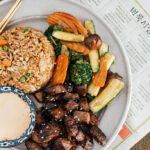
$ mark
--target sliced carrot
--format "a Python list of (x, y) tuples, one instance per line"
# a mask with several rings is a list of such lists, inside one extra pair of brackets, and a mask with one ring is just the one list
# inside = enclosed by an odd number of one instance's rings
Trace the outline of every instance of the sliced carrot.
[(89, 50), (86, 46), (81, 43), (71, 42), (61, 41), (62, 44), (65, 45), (72, 50), (74, 50), (74, 51), (87, 55), (85, 54), (89, 54), (90, 51)]
[(59, 55), (56, 62), (56, 67), (53, 75), (51, 80), (51, 84), (54, 85), (59, 84), (63, 84), (65, 80), (67, 73), (69, 61), (69, 57), (68, 56), (60, 55)]
[(107, 75), (107, 63), (104, 57), (101, 57), (100, 62), (100, 71), (94, 74), (93, 77), (93, 82), (95, 86), (104, 87), (106, 81)]
[(60, 16), (64, 17), (72, 21), (75, 25), (78, 30), (79, 33), (85, 35), (83, 36), (88, 37), (88, 32), (87, 31), (82, 24), (77, 18), (70, 14), (63, 12), (56, 12), (53, 14), (56, 14)]
[(7, 40), (1, 40), (0, 42), (0, 46), (8, 45), (6, 44), (8, 43)]
[(4, 66), (9, 67), (11, 66), (11, 61), (8, 59), (4, 59), (2, 63), (3, 63)]
[(76, 26), (74, 25), (72, 21), (64, 17), (57, 14), (53, 14), (49, 16), (48, 15), (47, 22), (51, 25), (57, 25), (55, 24), (61, 25), (64, 29), (66, 31), (70, 32), (74, 32), (78, 33)]

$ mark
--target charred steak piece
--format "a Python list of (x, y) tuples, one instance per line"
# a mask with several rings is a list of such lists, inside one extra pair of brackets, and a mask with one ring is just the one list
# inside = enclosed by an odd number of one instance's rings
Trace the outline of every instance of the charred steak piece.
[(58, 105), (54, 102), (48, 101), (45, 105), (45, 109), (50, 111), (56, 108), (57, 106)]
[(70, 82), (65, 82), (64, 85), (68, 93), (69, 91), (69, 93), (73, 92), (74, 85)]
[(66, 116), (64, 120), (65, 126), (69, 127), (75, 125), (76, 122), (75, 121), (71, 116)]
[(45, 121), (42, 115), (42, 112), (41, 111), (37, 111), (36, 124), (39, 125), (43, 124)]
[(88, 124), (90, 123), (90, 113), (89, 112), (81, 111), (74, 111), (73, 113), (74, 119), (77, 121), (75, 122)]
[(86, 97), (82, 98), (80, 98), (80, 108), (85, 111), (89, 111), (89, 105)]
[(79, 104), (77, 103), (73, 100), (69, 100), (66, 104), (65, 107), (67, 111), (71, 111), (78, 108)]
[(48, 142), (52, 140), (58, 136), (59, 136), (60, 132), (60, 128), (56, 125), (54, 123), (50, 123), (50, 124), (45, 126), (45, 129), (44, 127), (41, 131), (40, 129), (40, 135), (43, 143), (44, 141), (44, 143), (47, 142)]
[(79, 98), (79, 94), (77, 93), (65, 93), (63, 97), (64, 99), (68, 100), (72, 99), (73, 100), (78, 100)]
[(85, 137), (85, 133), (84, 135), (83, 131), (79, 130), (79, 131), (76, 137), (77, 142), (79, 142), (84, 141)]
[(66, 128), (67, 132), (70, 137), (75, 137), (77, 135), (78, 131), (78, 126), (76, 125), (72, 125), (74, 126), (69, 126), (67, 127), (66, 125)]
[(87, 92), (87, 84), (86, 83), (78, 86), (75, 86), (75, 91), (81, 96), (86, 96)]
[(67, 92), (66, 88), (62, 85), (60, 84), (58, 85), (50, 86), (45, 89), (45, 91), (51, 95), (55, 95)]
[(70, 141), (65, 138), (58, 138), (55, 142), (54, 147), (58, 150), (71, 150), (72, 146), (73, 146)]
[(103, 146), (106, 144), (106, 137), (102, 131), (96, 126), (94, 126), (90, 129), (90, 133), (95, 140), (100, 144)]
[(44, 92), (42, 91), (40, 91), (34, 94), (34, 95), (38, 101), (42, 103), (44, 100)]
[(36, 131), (33, 131), (31, 137), (34, 142), (38, 143), (42, 143), (42, 140), (40, 134), (39, 135), (38, 131), (34, 130)]
[(47, 95), (45, 98), (46, 101), (56, 101), (61, 99), (62, 97), (62, 95), (60, 93), (59, 95), (51, 96), (52, 95)]
[(98, 126), (99, 122), (97, 117), (95, 117), (97, 116), (92, 113), (90, 113), (90, 125), (93, 126)]
[(64, 110), (60, 107), (59, 107), (55, 109), (50, 112), (51, 115), (57, 120), (59, 120), (63, 118), (64, 114)]
[(85, 139), (82, 143), (82, 147), (86, 150), (91, 150), (93, 145), (93, 143), (92, 139), (88, 136), (86, 135)]
[(28, 150), (43, 150), (43, 148), (38, 145), (38, 144), (30, 140), (29, 140), (25, 142), (25, 144)]
[(72, 142), (72, 146), (71, 150), (76, 150), (77, 149), (77, 145), (76, 142)]

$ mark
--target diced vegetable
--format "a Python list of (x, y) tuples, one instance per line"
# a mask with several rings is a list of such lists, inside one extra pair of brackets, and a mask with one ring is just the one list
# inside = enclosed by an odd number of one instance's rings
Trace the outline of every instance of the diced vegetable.
[(62, 18), (63, 17), (71, 21), (75, 26), (78, 31), (78, 33), (79, 33), (85, 36), (86, 38), (88, 36), (87, 31), (79, 20), (75, 17), (70, 14), (63, 12), (57, 12), (53, 13), (56, 14), (60, 16)]
[(8, 45), (7, 44), (7, 40), (1, 40), (0, 42), (0, 46)]
[(53, 28), (54, 31), (63, 31), (63, 27), (62, 29), (61, 25), (55, 25)]
[(56, 67), (53, 75), (51, 81), (52, 85), (61, 84), (63, 84), (65, 80), (67, 73), (69, 61), (69, 57), (67, 56), (59, 55), (56, 62)]
[(91, 20), (85, 20), (84, 24), (85, 26), (85, 27), (90, 34), (95, 34), (96, 32), (94, 22)]
[(8, 51), (8, 47), (9, 46), (5, 45), (1, 48), (5, 51)]
[(8, 59), (4, 59), (2, 63), (3, 63), (4, 66), (9, 67), (10, 67), (12, 62)]
[(80, 43), (70, 42), (61, 41), (61, 43), (65, 45), (70, 49), (85, 55), (88, 54), (89, 54), (90, 51), (89, 50), (86, 46)]
[(32, 73), (28, 73), (27, 76), (28, 78), (32, 78)]
[[(95, 86), (92, 80), (91, 82), (88, 86), (88, 91), (87, 91), (90, 95), (95, 96), (97, 96), (100, 90), (100, 87), (99, 86)], [(108, 71), (110, 67), (113, 63), (115, 59), (115, 56), (109, 53), (106, 53), (104, 57), (105, 57), (107, 65), (107, 69)]]
[(76, 63), (71, 66), (71, 81), (76, 85), (81, 85), (82, 83), (86, 83), (90, 81), (92, 76), (92, 69), (90, 65), (87, 61), (79, 60), (77, 61), (76, 62)]
[(106, 60), (107, 66), (107, 70), (108, 70), (115, 60), (115, 56), (109, 53), (106, 53), (104, 56), (104, 57)]
[(61, 55), (68, 56), (69, 56), (69, 51), (66, 45), (62, 45), (61, 51)]
[(91, 50), (89, 54), (90, 63), (91, 65), (93, 73), (94, 72), (98, 72), (99, 70), (100, 62), (99, 58), (99, 54), (98, 50)]
[(24, 29), (24, 33), (25, 33), (29, 32), (29, 29)]
[(99, 111), (109, 103), (113, 98), (117, 96), (124, 87), (124, 83), (121, 81), (117, 79), (112, 79), (108, 84), (104, 90), (96, 97), (89, 103), (90, 109), (94, 112), (92, 113), (97, 113)]
[(84, 40), (84, 36), (80, 34), (76, 34), (67, 32), (59, 31), (53, 31), (52, 35), (56, 38), (64, 41), (77, 42), (83, 42)]
[(21, 81), (22, 83), (26, 81), (26, 79), (23, 75), (20, 79), (20, 83)]
[(69, 53), (69, 55), (71, 63), (72, 62), (74, 62), (82, 57), (82, 54), (79, 53), (72, 50), (69, 50), (70, 55)]
[(95, 74), (94, 74), (93, 78), (93, 82), (95, 86), (104, 87), (106, 81), (107, 75), (107, 66), (106, 59), (103, 57), (101, 57), (100, 62), (100, 71)]
[(106, 52), (107, 53), (109, 51), (109, 47), (107, 43), (102, 42), (102, 44), (99, 50), (100, 56), (104, 56)]
[(100, 90), (100, 87), (99, 86), (95, 86), (93, 83), (93, 82), (92, 80), (88, 86), (88, 91), (87, 92), (92, 96), (97, 96)]

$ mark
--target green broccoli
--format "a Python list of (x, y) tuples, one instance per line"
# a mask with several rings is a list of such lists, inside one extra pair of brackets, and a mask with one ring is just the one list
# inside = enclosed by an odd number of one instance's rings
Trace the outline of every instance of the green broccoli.
[[(56, 38), (52, 36), (52, 32), (53, 32), (55, 27), (55, 29), (59, 27), (55, 26), (49, 26), (47, 30), (45, 31), (45, 35), (53, 46), (55, 51), (56, 56), (57, 58), (59, 54), (60, 56), (61, 51), (61, 47), (62, 45), (59, 39), (56, 39)], [(59, 29), (61, 27), (60, 25)]]
[(63, 28), (59, 25), (55, 25), (53, 28), (54, 31), (63, 31)]
[(71, 65), (71, 78), (72, 82), (76, 85), (79, 85), (83, 83), (89, 82), (92, 76), (92, 69), (89, 63), (85, 61), (81, 60), (77, 60), (75, 64)]
[(79, 53), (72, 50), (69, 50), (69, 53), (70, 61), (73, 62), (81, 58), (82, 56), (83, 55)]

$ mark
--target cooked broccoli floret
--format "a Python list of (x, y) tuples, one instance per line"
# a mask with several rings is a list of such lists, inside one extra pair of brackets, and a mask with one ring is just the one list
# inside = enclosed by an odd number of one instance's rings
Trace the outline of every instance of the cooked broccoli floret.
[[(53, 45), (55, 52), (57, 58), (58, 54), (59, 56), (61, 52), (61, 47), (62, 45), (59, 39), (56, 39), (56, 38), (52, 36), (52, 32), (55, 30), (53, 29), (58, 27), (54, 26), (49, 26), (49, 28), (45, 31), (45, 35), (51, 43)], [(59, 29), (61, 27), (60, 25)]]
[(90, 80), (92, 76), (92, 69), (89, 63), (85, 61), (81, 60), (77, 60), (75, 64), (71, 65), (71, 78), (72, 82), (76, 85), (81, 85), (79, 84), (85, 83), (89, 81), (90, 81)]
[(69, 51), (70, 61), (73, 62), (77, 60), (82, 57), (82, 54), (79, 53), (72, 50)]
[(63, 31), (63, 28), (59, 25), (55, 25), (53, 28), (54, 31)]

